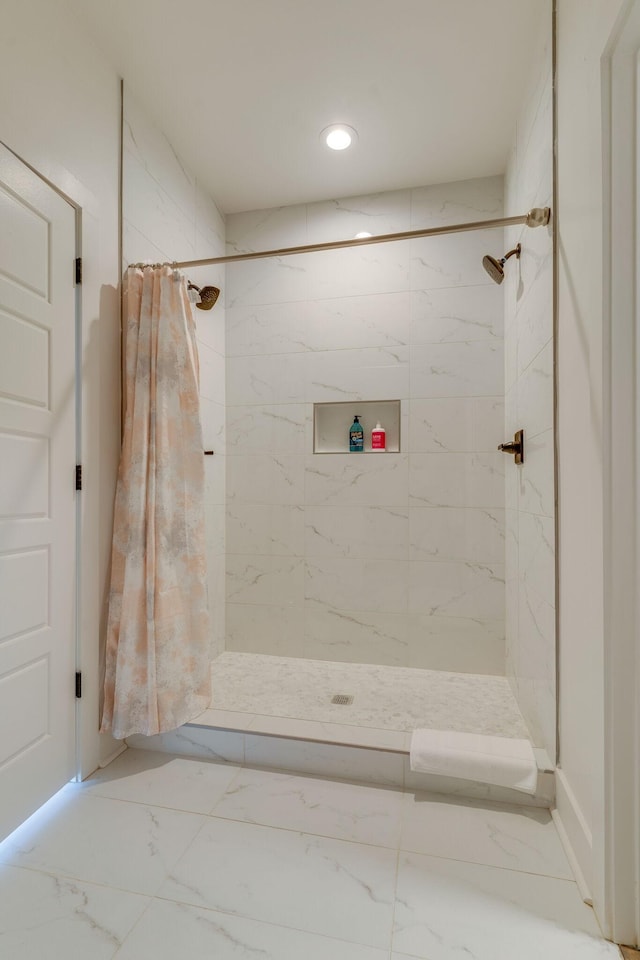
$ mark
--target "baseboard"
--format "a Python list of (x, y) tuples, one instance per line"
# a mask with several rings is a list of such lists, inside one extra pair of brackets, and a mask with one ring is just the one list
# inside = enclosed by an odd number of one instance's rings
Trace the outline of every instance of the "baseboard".
[(552, 815), (575, 877), (581, 896), (587, 904), (592, 905), (593, 871), (593, 852), (592, 835), (572, 789), (562, 769), (556, 768), (556, 808), (552, 811)]

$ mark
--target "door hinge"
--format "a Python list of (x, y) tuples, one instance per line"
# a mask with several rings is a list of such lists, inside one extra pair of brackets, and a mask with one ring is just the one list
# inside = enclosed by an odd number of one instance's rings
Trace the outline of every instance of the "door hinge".
[(77, 464), (75, 468), (75, 487), (76, 491), (82, 491), (82, 465)]
[(76, 285), (82, 284), (82, 259), (83, 258), (79, 257), (75, 259), (75, 281)]
[(78, 670), (75, 674), (75, 697), (79, 699), (82, 697), (82, 674)]

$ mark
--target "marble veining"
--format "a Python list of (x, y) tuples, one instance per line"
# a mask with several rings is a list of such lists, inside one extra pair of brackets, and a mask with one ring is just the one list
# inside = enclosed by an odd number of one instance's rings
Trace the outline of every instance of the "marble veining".
[(307, 302), (306, 309), (306, 326), (305, 340), (312, 350), (323, 351), (406, 345), (410, 343), (411, 299), (408, 290), (374, 295), (369, 294), (347, 297), (335, 297)]
[(503, 335), (502, 301), (496, 289), (483, 284), (476, 286), (453, 287), (436, 290), (419, 290), (412, 293), (412, 303), (411, 342), (415, 344), (492, 339), (501, 339)]
[(436, 398), (411, 400), (409, 407), (409, 445), (412, 453), (444, 452), (494, 452), (504, 430), (504, 402), (502, 397), (475, 397), (471, 398)]
[(504, 356), (502, 341), (494, 342), (486, 340), (466, 340), (458, 342), (431, 343), (411, 347), (411, 398), (426, 398), (495, 396), (502, 393)]
[(305, 777), (272, 770), (256, 770), (244, 768), (214, 808), (215, 816), (320, 835), (331, 835), (339, 839), (377, 845), (394, 849), (398, 847), (405, 799), (401, 792), (374, 785), (353, 784), (310, 776)]
[(341, 199), (316, 202), (307, 206), (307, 221), (310, 243), (332, 241), (338, 237), (352, 238), (359, 230), (366, 230), (374, 235), (408, 230), (410, 225), (411, 191), (405, 189)]
[(412, 228), (439, 226), (447, 224), (501, 217), (503, 207), (503, 183), (500, 175), (457, 182), (452, 190), (452, 184), (437, 184), (411, 189), (411, 222)]
[[(171, 871), (160, 892), (162, 897), (312, 932), (378, 947), (387, 946), (393, 909), (396, 862), (396, 851), (254, 824), (209, 818), (195, 842)], [(277, 883), (264, 882), (277, 861)], [(344, 900), (349, 900), (349, 911), (343, 909)], [(244, 896), (238, 898), (238, 887)]]
[[(155, 895), (168, 870), (178, 859), (203, 825), (204, 819), (196, 814), (139, 803), (114, 803), (110, 799), (86, 793), (80, 785), (70, 784), (54, 798), (54, 807), (50, 815), (57, 825), (54, 831), (47, 829), (49, 820), (38, 818), (29, 821), (5, 840), (0, 850), (0, 862), (88, 882), (114, 886), (123, 890), (144, 895)], [(74, 844), (68, 841), (70, 832), (75, 838)]]
[(42, 957), (79, 957), (95, 960), (111, 960), (149, 903), (149, 898), (128, 892), (47, 873), (10, 866), (0, 866), (0, 953), (5, 960), (37, 960)]
[[(0, 863), (0, 954), (8, 960), (41, 960), (44, 956), (105, 960), (212, 960), (380, 960), (416, 958), (420, 960), (510, 960), (514, 956), (526, 960), (615, 960), (617, 948), (603, 940), (591, 909), (582, 902), (548, 811), (350, 781), (348, 767), (339, 778), (253, 768), (248, 757), (242, 767), (132, 748), (81, 785), (69, 786), (13, 835)], [(131, 893), (130, 872), (140, 876), (140, 859), (155, 859), (154, 893)], [(83, 816), (82, 804), (101, 804), (98, 819)], [(176, 830), (178, 818), (186, 818), (200, 829)], [(194, 803), (209, 814), (193, 818)], [(149, 814), (151, 829), (144, 828), (140, 813)], [(154, 851), (144, 851), (155, 830)], [(148, 805), (159, 800), (173, 809)], [(92, 824), (94, 841), (86, 842)]]
[(403, 853), (400, 858), (393, 942), (394, 949), (401, 955), (406, 954), (426, 960), (450, 960), (455, 957), (477, 960), (537, 960), (542, 956), (568, 960), (599, 960), (616, 957), (616, 948), (601, 939), (594, 919), (575, 896), (573, 882), (451, 860)]
[(171, 960), (188, 950), (188, 960), (298, 960), (303, 957), (307, 960), (383, 960), (388, 960), (388, 951), (297, 930), (291, 928), (171, 901), (157, 900), (151, 906), (117, 955), (117, 960)]
[[(354, 664), (254, 654), (225, 652), (212, 663), (212, 708), (271, 716), (295, 718), (409, 732), (417, 727), (477, 732), (509, 737), (528, 737), (527, 730), (506, 677), (453, 673), (444, 671), (366, 664)], [(354, 703), (349, 706), (332, 705), (330, 701), (335, 693), (354, 693)]]
[[(549, 811), (399, 788), (353, 782), (354, 754), (343, 770), (322, 776), (261, 769), (252, 766), (253, 745), (248, 742), (242, 766), (132, 748), (82, 784), (67, 787), (0, 847), (0, 955), (7, 960), (38, 960), (62, 957), (102, 960), (292, 960), (458, 960), (540, 960), (615, 960), (618, 948), (602, 939), (592, 910), (582, 902)], [(146, 894), (130, 890), (153, 861)], [(194, 817), (193, 809), (209, 811)]]
[[(495, 449), (504, 438), (503, 293), (482, 270), (482, 254), (495, 248), (496, 232), (478, 232), (229, 265), (227, 273), (227, 546), (229, 590), (226, 609), (227, 650), (407, 665), (501, 673), (504, 667), (501, 511), (505, 500), (504, 459)], [(374, 233), (497, 216), (502, 208), (503, 180), (500, 176), (230, 215), (227, 225), (228, 248), (234, 252), (353, 235), (365, 228)], [(312, 454), (313, 436), (309, 415), (313, 402), (348, 402), (352, 414), (361, 400), (401, 400), (400, 452), (378, 458)], [(525, 270), (543, 269), (544, 246), (531, 251)], [(300, 595), (298, 559), (304, 560), (304, 591)], [(532, 395), (541, 381), (536, 368), (530, 379)]]

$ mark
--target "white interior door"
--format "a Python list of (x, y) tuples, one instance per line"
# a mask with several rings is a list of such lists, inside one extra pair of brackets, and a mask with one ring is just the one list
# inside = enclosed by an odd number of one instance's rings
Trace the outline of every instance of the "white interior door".
[(75, 355), (75, 213), (72, 206), (0, 144), (0, 838), (4, 837), (74, 776), (75, 728)]

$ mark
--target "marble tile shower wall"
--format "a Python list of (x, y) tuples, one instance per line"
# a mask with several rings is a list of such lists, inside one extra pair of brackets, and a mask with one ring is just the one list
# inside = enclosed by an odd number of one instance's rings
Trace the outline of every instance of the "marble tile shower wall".
[[(502, 250), (503, 232), (496, 230), (231, 265), (227, 269), (227, 650), (487, 673), (504, 673), (504, 459), (495, 449), (503, 436), (503, 296), (481, 267), (483, 253)], [(502, 213), (503, 178), (495, 177), (335, 201), (238, 214), (227, 217), (227, 249), (236, 252), (348, 238), (363, 230), (375, 234), (498, 216)], [(312, 454), (312, 403), (345, 400), (345, 436), (359, 400), (398, 399), (402, 400), (402, 448), (400, 454)]]
[[(124, 118), (123, 221), (123, 267), (132, 262), (148, 261), (159, 262), (224, 255), (225, 250), (225, 223), (214, 203), (183, 164), (170, 143), (131, 95), (125, 90)], [(205, 458), (206, 482), (206, 512), (210, 607), (212, 612), (212, 656), (224, 650), (225, 506), (225, 462), (224, 452), (225, 416), (225, 329), (224, 308), (221, 299), (212, 312), (193, 311), (196, 320), (200, 366), (200, 390), (204, 447), (215, 450), (215, 456)], [(214, 284), (224, 290), (224, 270), (220, 266), (188, 270), (188, 275), (197, 285)]]
[[(521, 426), (526, 430), (525, 462), (519, 467), (506, 463), (506, 624), (507, 671), (521, 710), (536, 741), (553, 759), (556, 751), (555, 529), (553, 379), (553, 257), (551, 226), (545, 229), (509, 228), (505, 233), (509, 248), (520, 241), (523, 248), (519, 265), (509, 271), (505, 284), (505, 364), (506, 432), (509, 436)], [(509, 215), (525, 211), (532, 206), (552, 206), (552, 98), (551, 39), (546, 36), (540, 39), (540, 50), (518, 122), (505, 182), (505, 214)]]

